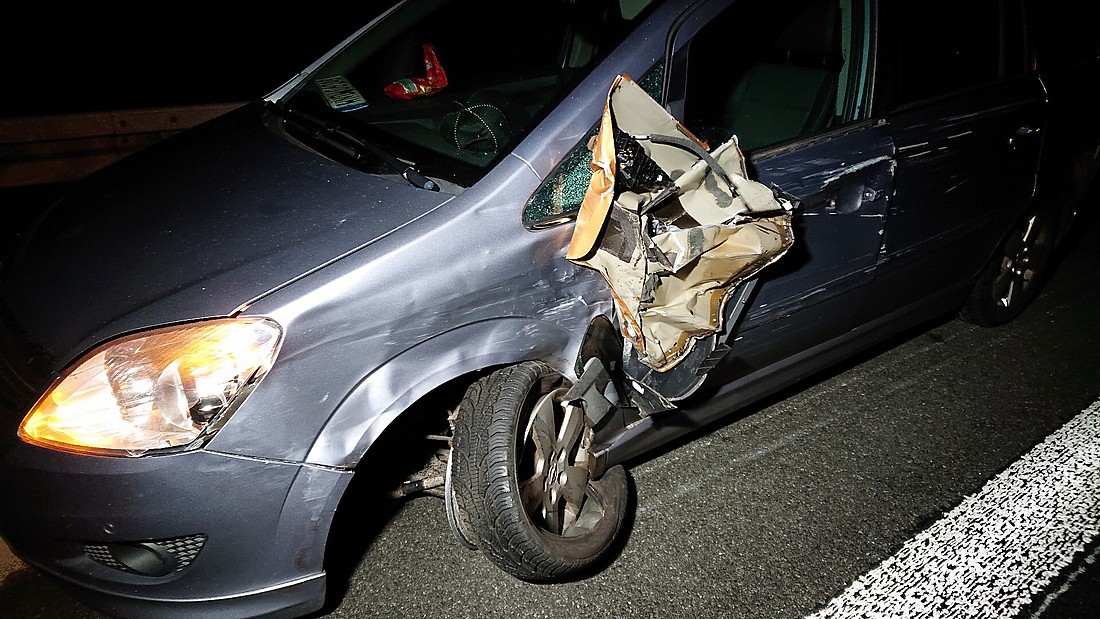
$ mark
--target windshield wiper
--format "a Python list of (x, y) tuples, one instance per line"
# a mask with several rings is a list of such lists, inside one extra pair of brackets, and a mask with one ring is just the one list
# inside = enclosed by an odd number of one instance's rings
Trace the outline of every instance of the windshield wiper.
[(314, 139), (358, 162), (365, 161), (367, 153), (380, 160), (412, 185), (422, 189), (440, 191), (440, 186), (417, 170), (414, 165), (405, 162), (370, 142), (345, 129), (337, 122), (316, 116), (300, 110), (288, 108), (268, 101), (267, 108), (288, 123), (307, 133)]

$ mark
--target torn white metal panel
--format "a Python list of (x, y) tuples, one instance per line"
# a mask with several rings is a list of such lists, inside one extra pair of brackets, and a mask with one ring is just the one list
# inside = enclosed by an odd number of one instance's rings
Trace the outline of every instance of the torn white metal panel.
[(600, 271), (608, 282), (617, 309), (620, 328), (645, 364), (660, 372), (673, 368), (689, 353), (697, 340), (721, 330), (725, 305), (737, 286), (783, 255), (792, 244), (791, 202), (769, 187), (747, 178), (746, 165), (735, 136), (709, 153), (706, 147), (627, 76), (619, 76), (611, 87), (598, 133), (593, 143), (593, 174), (567, 254), (569, 260)]

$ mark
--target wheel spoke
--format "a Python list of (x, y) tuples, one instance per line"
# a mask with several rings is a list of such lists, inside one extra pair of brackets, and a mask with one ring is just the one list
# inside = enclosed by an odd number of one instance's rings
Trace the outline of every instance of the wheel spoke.
[(534, 443), (536, 450), (536, 470), (545, 470), (545, 466), (539, 467), (540, 463), (544, 465), (550, 454), (554, 452), (556, 442), (554, 401), (555, 391), (541, 397), (535, 405), (531, 417), (527, 433)]
[(565, 504), (563, 512), (561, 534), (564, 534), (568, 532), (578, 520), (580, 513), (580, 508), (569, 504)]
[(561, 488), (561, 494), (564, 504), (565, 517), (563, 524), (563, 531), (567, 530), (578, 518), (582, 510), (586, 497), (588, 474), (587, 469), (579, 466), (569, 466), (563, 472), (564, 479)]
[(561, 534), (563, 530), (563, 521), (562, 506), (556, 489), (552, 487), (542, 494), (542, 507), (544, 520), (548, 530), (557, 534)]
[(541, 514), (543, 505), (542, 504), (544, 494), (544, 475), (537, 474), (519, 483), (520, 499), (526, 513), (530, 515), (536, 515)]
[(1006, 275), (1007, 280), (1002, 293), (998, 295), (998, 300), (1003, 307), (1010, 307), (1015, 299), (1021, 284), (1020, 278), (1014, 273), (1011, 272)]
[(1034, 244), (1035, 238), (1033, 235), (1037, 235), (1040, 228), (1040, 226), (1036, 225), (1038, 217), (1034, 215), (1027, 220), (1025, 228), (1021, 237), (1024, 250), (1030, 247)]
[(526, 512), (533, 517), (540, 517), (547, 530), (560, 535), (576, 523), (582, 511), (588, 481), (587, 454), (584, 443), (586, 425), (582, 408), (568, 405), (560, 406), (560, 399), (567, 389), (559, 388), (540, 397), (531, 410), (526, 433), (534, 447), (531, 453), (533, 472), (532, 476), (520, 482), (520, 499)]
[(558, 463), (560, 451), (558, 447), (561, 433), (557, 429), (557, 400), (567, 391), (563, 388), (559, 388), (540, 397), (532, 409), (526, 433), (534, 445), (534, 452), (530, 454), (533, 459), (533, 476), (520, 484), (521, 500), (527, 513), (533, 516), (540, 516), (549, 531), (560, 534), (562, 524), (560, 494), (557, 488), (557, 476), (555, 464)]
[(1014, 292), (1015, 280), (1015, 276), (1012, 269), (1011, 261), (1006, 259), (999, 274), (994, 279), (992, 283), (994, 297), (1003, 306), (1007, 307), (1011, 302)]
[(584, 430), (583, 416), (583, 412), (579, 407), (569, 406), (565, 406), (563, 415), (562, 426), (558, 434), (555, 445), (555, 450), (557, 453), (566, 454), (566, 457), (573, 452), (575, 447), (579, 444)]

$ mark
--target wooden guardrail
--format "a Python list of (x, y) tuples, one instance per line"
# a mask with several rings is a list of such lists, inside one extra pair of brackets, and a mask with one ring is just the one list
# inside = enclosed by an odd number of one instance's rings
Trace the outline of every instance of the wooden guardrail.
[(30, 117), (0, 118), (0, 188), (57, 183), (75, 180), (169, 136), (239, 107), (244, 103), (213, 104)]

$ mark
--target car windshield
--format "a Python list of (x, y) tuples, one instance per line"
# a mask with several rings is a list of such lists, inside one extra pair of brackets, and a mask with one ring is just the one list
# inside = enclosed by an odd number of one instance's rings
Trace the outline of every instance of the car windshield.
[[(510, 0), (413, 0), (399, 6), (315, 70), (281, 106), (328, 122), (434, 177), (467, 186), (477, 180), (529, 132), (644, 17), (653, 0), (543, 0), (520, 5)], [(295, 133), (288, 125), (288, 131), (307, 145), (325, 151), (309, 140), (308, 131)]]

